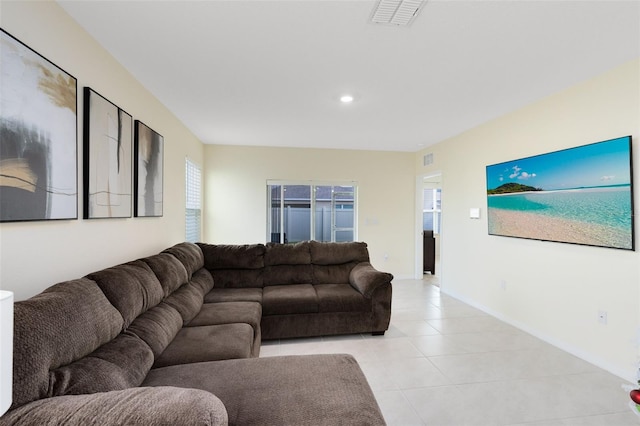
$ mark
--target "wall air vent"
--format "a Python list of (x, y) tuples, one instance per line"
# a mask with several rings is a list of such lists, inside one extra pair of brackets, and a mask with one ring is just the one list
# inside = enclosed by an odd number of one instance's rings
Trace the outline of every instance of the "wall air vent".
[(380, 0), (373, 12), (371, 20), (373, 23), (400, 26), (408, 26), (416, 16), (426, 1), (424, 0)]
[(427, 153), (429, 154), (425, 154), (423, 158), (423, 166), (427, 166), (433, 164), (433, 153)]

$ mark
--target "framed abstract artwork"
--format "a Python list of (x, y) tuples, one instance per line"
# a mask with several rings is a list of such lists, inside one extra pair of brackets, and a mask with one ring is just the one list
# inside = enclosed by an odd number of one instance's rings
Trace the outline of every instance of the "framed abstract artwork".
[(492, 165), (486, 167), (488, 206), (488, 229), (490, 235), (495, 235), (630, 250), (635, 250), (634, 231), (634, 220), (632, 150), (631, 135), (610, 140)]
[(83, 207), (85, 219), (102, 218), (129, 218), (132, 214), (133, 120), (131, 116), (90, 88), (84, 87), (84, 148), (83, 152), (84, 162), (84, 192)]
[(164, 141), (162, 136), (138, 120), (135, 120), (134, 177), (134, 187), (135, 191), (134, 204), (134, 217), (159, 217), (163, 215), (163, 147)]
[(77, 219), (77, 80), (72, 76), (0, 28), (0, 120), (0, 201), (0, 222), (66, 219)]

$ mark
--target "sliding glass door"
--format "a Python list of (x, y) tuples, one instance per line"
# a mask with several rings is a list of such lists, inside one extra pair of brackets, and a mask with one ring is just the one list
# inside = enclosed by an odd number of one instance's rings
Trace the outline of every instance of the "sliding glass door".
[(289, 243), (311, 240), (337, 242), (344, 241), (354, 241), (356, 237), (356, 184), (345, 185), (321, 184), (309, 183), (305, 184), (270, 181), (267, 183), (268, 201), (267, 240), (272, 242)]

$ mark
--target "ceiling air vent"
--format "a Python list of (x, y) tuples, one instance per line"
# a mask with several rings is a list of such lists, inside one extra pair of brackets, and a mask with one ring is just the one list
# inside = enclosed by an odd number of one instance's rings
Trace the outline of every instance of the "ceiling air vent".
[(432, 164), (433, 162), (433, 153), (427, 153), (429, 154), (425, 154), (423, 158), (423, 166), (427, 166)]
[(422, 6), (427, 1), (423, 0), (380, 0), (376, 8), (375, 8), (371, 19), (373, 23), (401, 26), (408, 26), (417, 15)]

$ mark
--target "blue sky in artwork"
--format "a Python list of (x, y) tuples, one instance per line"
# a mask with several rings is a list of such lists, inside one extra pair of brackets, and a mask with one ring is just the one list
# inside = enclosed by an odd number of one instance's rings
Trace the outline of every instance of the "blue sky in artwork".
[(630, 137), (623, 137), (617, 139), (526, 158), (493, 165), (487, 167), (487, 189), (494, 189), (506, 183), (518, 183), (531, 186), (545, 190), (553, 190), (630, 184)]

